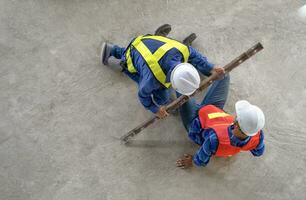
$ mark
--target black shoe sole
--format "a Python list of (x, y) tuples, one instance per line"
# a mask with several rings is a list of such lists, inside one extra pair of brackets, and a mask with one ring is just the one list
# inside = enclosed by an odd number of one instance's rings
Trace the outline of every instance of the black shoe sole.
[(190, 35), (186, 37), (183, 41), (183, 45), (184, 44), (188, 46), (190, 46), (192, 43), (197, 37), (195, 33), (191, 33)]
[(154, 35), (160, 36), (164, 36), (165, 37), (170, 33), (171, 29), (171, 25), (167, 24), (165, 24), (161, 26), (156, 30)]
[(100, 59), (102, 63), (102, 64), (107, 65), (108, 65), (108, 63), (106, 59), (105, 61), (106, 47), (107, 43), (105, 42), (104, 41), (101, 45), (101, 48)]

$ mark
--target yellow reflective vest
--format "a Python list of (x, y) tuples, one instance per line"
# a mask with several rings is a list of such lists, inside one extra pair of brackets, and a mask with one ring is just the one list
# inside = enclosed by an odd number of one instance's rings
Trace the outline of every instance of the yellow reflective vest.
[[(134, 48), (138, 51), (146, 62), (151, 71), (159, 82), (167, 88), (171, 86), (171, 82), (166, 82), (166, 75), (163, 70), (159, 64), (159, 60), (170, 50), (175, 47), (178, 51), (180, 51), (183, 56), (183, 62), (187, 62), (189, 57), (189, 48), (185, 45), (175, 40), (171, 39), (161, 36), (146, 35), (146, 36), (141, 35), (136, 38), (132, 43), (128, 49), (126, 53), (127, 70), (131, 73), (136, 73), (137, 71), (133, 64), (131, 54), (131, 49)], [(157, 49), (152, 55), (151, 51), (147, 48), (147, 46), (141, 41), (145, 39), (151, 39), (163, 42), (164, 44)]]

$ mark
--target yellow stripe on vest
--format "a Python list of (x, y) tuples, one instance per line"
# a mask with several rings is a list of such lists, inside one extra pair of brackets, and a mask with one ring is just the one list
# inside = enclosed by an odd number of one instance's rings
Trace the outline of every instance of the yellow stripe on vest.
[(173, 48), (173, 47), (170, 43), (166, 43), (160, 47), (159, 48), (159, 49), (154, 52), (153, 56), (154, 56), (156, 60), (160, 60), (166, 52)]
[[(177, 49), (182, 53), (184, 60), (184, 62), (186, 62), (188, 61), (189, 53), (189, 48), (185, 45), (175, 40), (160, 36), (144, 36), (143, 39), (151, 39), (160, 41), (170, 45), (171, 46), (172, 46), (169, 50), (172, 48), (176, 48)], [(161, 49), (156, 50), (158, 51)], [(156, 53), (155, 51), (154, 55)], [(165, 51), (164, 55), (166, 53)]]
[(222, 117), (226, 117), (231, 115), (228, 114), (223, 112), (214, 112), (216, 113), (212, 113), (208, 114), (208, 118), (211, 119)]
[(158, 81), (164, 85), (164, 86), (168, 88), (172, 85), (170, 83), (166, 83), (166, 76), (162, 70), (158, 62), (154, 57), (150, 51), (144, 44), (145, 43), (140, 42), (139, 44), (134, 47), (137, 49), (137, 50), (142, 56), (146, 61), (151, 70)]
[[(158, 62), (170, 49), (175, 48), (180, 51), (183, 56), (184, 62), (187, 62), (189, 57), (189, 48), (185, 45), (179, 42), (165, 37), (159, 36), (139, 36), (133, 41), (131, 45), (128, 49), (126, 53), (126, 61), (127, 63), (128, 71), (132, 73), (136, 73), (137, 71), (134, 65), (133, 64), (131, 56), (131, 48), (135, 48), (139, 52), (146, 62), (148, 66), (151, 70), (157, 80), (167, 88), (171, 87), (171, 83), (167, 83), (166, 80), (166, 76)], [(152, 54), (151, 52), (145, 45), (142, 41), (142, 39), (151, 39), (163, 42), (165, 43), (160, 47)]]
[[(137, 72), (135, 67), (134, 67), (131, 56), (131, 47), (129, 48), (128, 49), (126, 53), (126, 59), (128, 70), (128, 71), (132, 73), (136, 73)], [(144, 36), (140, 35), (142, 36), (139, 36), (134, 40), (132, 44), (135, 45), (139, 44), (141, 42), (141, 38)]]

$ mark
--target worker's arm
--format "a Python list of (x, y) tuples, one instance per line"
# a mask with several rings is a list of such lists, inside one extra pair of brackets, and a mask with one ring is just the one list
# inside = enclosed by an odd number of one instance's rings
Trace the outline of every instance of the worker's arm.
[[(201, 146), (198, 150), (193, 156), (189, 154), (185, 154), (180, 158), (178, 159), (176, 163), (177, 167), (179, 167), (185, 169), (190, 167), (194, 164), (198, 166), (205, 166), (207, 165), (209, 161), (211, 156), (215, 153), (218, 145), (218, 142), (217, 137), (213, 130), (209, 129), (208, 130), (204, 130), (203, 134), (205, 138), (204, 141)], [(189, 132), (189, 136), (190, 138), (190, 134)]]
[(141, 81), (140, 83), (139, 81), (139, 88), (138, 95), (139, 99), (142, 104), (146, 109), (152, 111), (150, 112), (157, 113), (159, 111), (159, 107), (154, 103), (151, 97), (153, 90), (152, 84), (151, 87), (149, 81), (143, 82), (145, 81)]
[(206, 130), (202, 129), (200, 122), (200, 120), (197, 116), (191, 123), (189, 127), (188, 136), (192, 141), (199, 145), (202, 145), (204, 141), (204, 139), (202, 135), (202, 132)]
[(210, 158), (215, 151), (216, 151), (218, 144), (217, 136), (216, 135), (213, 129), (203, 129), (200, 122), (200, 119), (197, 117), (191, 122), (188, 133), (189, 138), (199, 145), (201, 146), (198, 150), (194, 155), (193, 158), (193, 162), (198, 166), (205, 166), (209, 162)]
[(164, 106), (159, 107), (153, 102), (152, 97), (153, 91), (160, 88), (160, 84), (156, 81), (156, 79), (151, 76), (147, 76), (147, 77), (145, 80), (144, 78), (140, 81), (139, 82), (139, 89), (138, 96), (140, 101), (147, 110), (149, 110), (155, 114), (160, 118), (163, 118), (169, 115)]
[(202, 145), (198, 150), (193, 156), (193, 163), (198, 166), (206, 166), (209, 162), (211, 157), (216, 151), (218, 144), (218, 142), (216, 134), (212, 134), (208, 137), (207, 137)]
[(210, 63), (208, 60), (208, 59), (195, 49), (193, 47), (189, 46), (190, 55), (189, 56), (188, 62), (194, 66), (196, 68), (203, 74), (207, 76), (210, 76), (211, 74), (211, 72), (214, 66), (214, 64)]
[(264, 135), (262, 130), (261, 129), (260, 136), (260, 141), (256, 148), (252, 150), (251, 149), (251, 153), (255, 156), (259, 156), (263, 155), (265, 149), (264, 140)]

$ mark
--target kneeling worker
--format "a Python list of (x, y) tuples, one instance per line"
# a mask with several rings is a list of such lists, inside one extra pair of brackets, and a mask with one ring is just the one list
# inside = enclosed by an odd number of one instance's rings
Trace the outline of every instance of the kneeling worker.
[(223, 110), (228, 94), (230, 76), (227, 74), (223, 79), (213, 82), (200, 105), (196, 104), (195, 100), (191, 99), (179, 109), (183, 123), (188, 133), (189, 138), (199, 145), (201, 146), (194, 155), (186, 154), (176, 161), (177, 167), (188, 168), (194, 164), (197, 166), (206, 166), (209, 162), (211, 157), (227, 157), (232, 156), (242, 151), (249, 151), (255, 156), (261, 156), (264, 152), (265, 147), (264, 142), (264, 135), (262, 129), (265, 123), (265, 118), (261, 109), (245, 100), (243, 100), (236, 102), (235, 107), (236, 115), (230, 115)]
[(168, 114), (164, 106), (171, 102), (168, 88), (172, 87), (181, 94), (188, 95), (192, 94), (199, 86), (200, 82), (200, 77), (198, 71), (208, 76), (212, 73), (224, 71), (222, 67), (218, 67), (207, 61), (207, 58), (191, 47), (192, 41), (196, 38), (196, 34), (191, 34), (184, 39), (183, 43), (177, 41), (166, 37), (171, 29), (171, 25), (165, 24), (157, 29), (154, 35), (144, 35), (134, 38), (130, 43), (127, 48), (122, 48), (116, 45), (112, 45), (108, 43), (103, 43), (101, 50), (101, 61), (104, 65), (108, 65), (108, 60), (111, 56), (121, 60), (121, 66), (123, 66), (123, 72), (138, 84), (138, 97), (143, 106), (161, 118), (165, 118)]

